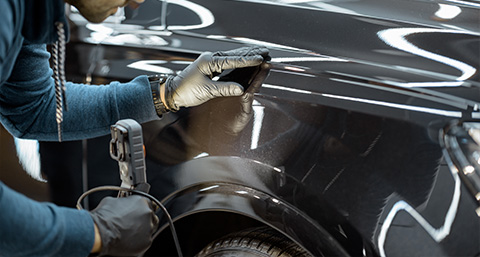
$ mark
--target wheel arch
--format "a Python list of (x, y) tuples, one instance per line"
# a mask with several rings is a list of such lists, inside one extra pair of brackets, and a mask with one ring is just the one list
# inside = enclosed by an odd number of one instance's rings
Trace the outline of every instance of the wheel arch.
[[(260, 190), (236, 183), (220, 181), (210, 181), (191, 185), (175, 192), (166, 197), (163, 202), (173, 219), (183, 249), (190, 251), (186, 255), (193, 255), (205, 245), (214, 240), (229, 233), (255, 226), (268, 226), (278, 231), (295, 242), (314, 256), (328, 255), (347, 256), (348, 254), (333, 236), (319, 224), (296, 208), (283, 200)], [(163, 242), (157, 244), (165, 246), (164, 241), (171, 242), (170, 246), (174, 246), (168, 226), (164, 218), (161, 223), (162, 232), (158, 240)], [(175, 254), (174, 251), (167, 254)], [(158, 245), (151, 248), (156, 249)]]

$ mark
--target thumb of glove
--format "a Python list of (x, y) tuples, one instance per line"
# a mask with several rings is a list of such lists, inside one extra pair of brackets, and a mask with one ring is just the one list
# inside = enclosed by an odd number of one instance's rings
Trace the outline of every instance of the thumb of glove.
[(210, 99), (217, 97), (239, 96), (243, 94), (244, 90), (242, 86), (239, 84), (235, 82), (219, 81), (213, 82), (214, 86), (215, 87), (211, 87), (210, 92), (212, 96)]

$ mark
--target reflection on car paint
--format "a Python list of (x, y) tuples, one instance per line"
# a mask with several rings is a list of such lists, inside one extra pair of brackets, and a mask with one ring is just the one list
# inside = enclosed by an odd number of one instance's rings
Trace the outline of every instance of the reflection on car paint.
[[(126, 81), (138, 75), (154, 73), (177, 73), (201, 52), (225, 50), (248, 45), (261, 45), (270, 48), (271, 75), (255, 95), (248, 121), (234, 136), (221, 134), (225, 121), (235, 119), (238, 103), (233, 99), (192, 108), (165, 116), (162, 120), (145, 126), (150, 136), (147, 154), (157, 166), (151, 168), (153, 188), (159, 196), (170, 195), (168, 200), (178, 220), (197, 212), (229, 210), (241, 214), (252, 214), (288, 235), (320, 257), (322, 236), (312, 236), (324, 226), (329, 229), (328, 237), (353, 242), (358, 245), (344, 245), (352, 255), (378, 256), (379, 244), (387, 255), (427, 255), (433, 250), (449, 255), (461, 253), (478, 254), (478, 231), (469, 227), (478, 226), (478, 217), (467, 216), (472, 207), (465, 203), (468, 194), (462, 194), (455, 223), (444, 217), (446, 212), (458, 207), (449, 201), (459, 185), (444, 172), (437, 180), (436, 161), (430, 158), (441, 156), (438, 144), (430, 134), (450, 120), (459, 118), (480, 119), (478, 92), (478, 74), (473, 75), (479, 51), (469, 51), (478, 43), (478, 26), (471, 22), (479, 12), (465, 6), (476, 5), (467, 1), (434, 2), (424, 1), (341, 0), (337, 1), (269, 0), (235, 1), (210, 0), (154, 1), (147, 0), (135, 16), (126, 9), (124, 14), (119, 13), (101, 26), (74, 21), (73, 43), (69, 48), (74, 54), (89, 52), (94, 60), (77, 59), (83, 68), (71, 71), (70, 75), (83, 76), (89, 65), (96, 66), (87, 70), (97, 81), (118, 80)], [(285, 205), (284, 211), (273, 213), (267, 208)], [(445, 235), (452, 231), (445, 240), (439, 241), (438, 230)], [(405, 247), (414, 236), (421, 236), (420, 240)], [(226, 193), (240, 199), (232, 203)], [(101, 72), (105, 66), (111, 67), (111, 73)], [(167, 174), (167, 187), (162, 187), (166, 181), (159, 174)], [(300, 216), (284, 214), (297, 210)], [(424, 248), (427, 241), (433, 244), (430, 249)]]
[(250, 149), (256, 149), (258, 146), (259, 139), (260, 137), (260, 133), (262, 129), (262, 125), (264, 116), (264, 111), (265, 107), (261, 105), (258, 101), (254, 100), (252, 106), (254, 113), (253, 119), (253, 123), (251, 143)]
[(170, 25), (166, 28), (169, 30), (190, 30), (203, 28), (207, 27), (211, 25), (215, 22), (215, 19), (212, 13), (206, 8), (193, 2), (185, 0), (177, 0), (173, 1), (167, 3), (169, 4), (173, 4), (181, 6), (186, 8), (192, 11), (197, 14), (201, 21), (200, 24), (192, 25)]
[(304, 90), (292, 88), (290, 87), (286, 87), (277, 85), (267, 84), (263, 84), (262, 86), (263, 88), (267, 88), (279, 90), (286, 91), (303, 94), (308, 94), (310, 95), (314, 93), (311, 91)]
[(427, 113), (444, 116), (458, 118), (462, 118), (462, 113), (457, 111), (450, 111), (438, 109), (429, 108), (425, 107), (408, 105), (402, 104), (398, 104), (391, 102), (380, 101), (368, 99), (357, 98), (337, 95), (325, 94), (321, 94), (321, 96), (326, 97), (344, 100), (370, 104), (377, 105), (406, 110)]
[(480, 8), (480, 4), (470, 1), (454, 0), (445, 0), (448, 2), (456, 3), (469, 6), (473, 7)]
[(477, 71), (475, 68), (463, 62), (438, 54), (422, 49), (407, 40), (407, 37), (414, 34), (429, 33), (440, 33), (461, 34), (477, 36), (480, 35), (479, 33), (474, 33), (466, 31), (462, 32), (455, 30), (421, 28), (393, 28), (377, 32), (379, 37), (379, 38), (389, 45), (400, 50), (438, 62), (452, 67), (461, 71), (462, 75), (456, 78), (455, 81), (449, 82), (441, 82), (438, 84), (435, 82), (419, 82), (401, 83), (399, 84), (407, 87), (430, 86), (428, 87), (448, 86), (460, 86), (464, 83), (463, 81), (472, 77)]
[(127, 65), (127, 67), (144, 71), (161, 73), (166, 74), (172, 74), (176, 73), (173, 70), (160, 65), (168, 63), (168, 61), (162, 60), (140, 60), (142, 61), (137, 61)]
[(442, 20), (449, 20), (453, 19), (458, 16), (461, 12), (461, 9), (457, 6), (446, 4), (439, 4), (438, 3), (439, 7), (438, 11), (434, 14), (436, 18), (438, 18)]
[[(263, 84), (262, 87), (267, 88), (278, 90), (287, 91), (297, 93), (313, 95), (318, 95), (323, 97), (339, 99), (339, 100), (352, 101), (362, 103), (385, 106), (387, 107), (407, 110), (427, 113), (444, 116), (458, 118), (462, 118), (462, 113), (457, 111), (450, 111), (438, 109), (429, 108), (425, 107), (400, 104), (389, 102), (366, 99), (357, 98), (345, 96), (329, 94), (319, 93), (314, 92), (275, 85), (267, 84)], [(343, 82), (352, 83), (349, 81), (345, 81)], [(332, 80), (338, 80), (337, 78)]]
[(431, 237), (438, 243), (444, 239), (450, 234), (451, 228), (456, 216), (461, 194), (461, 190), (460, 189), (461, 185), (460, 180), (458, 175), (452, 171), (451, 174), (455, 182), (454, 193), (443, 224), (440, 228), (435, 228), (414, 208), (405, 201), (399, 201), (393, 206), (383, 224), (380, 233), (378, 237), (378, 244), (379, 252), (382, 257), (386, 257), (384, 246), (385, 241), (392, 222), (396, 215), (401, 211), (405, 211), (420, 224)]
[(308, 56), (310, 57), (276, 57), (272, 58), (271, 62), (285, 63), (285, 62), (289, 63), (290, 62), (338, 62), (348, 62), (348, 60), (336, 57), (330, 57), (326, 56), (322, 57), (314, 57)]

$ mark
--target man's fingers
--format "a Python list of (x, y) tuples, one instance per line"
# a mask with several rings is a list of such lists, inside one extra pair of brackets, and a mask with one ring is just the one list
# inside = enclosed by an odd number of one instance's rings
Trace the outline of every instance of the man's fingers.
[(269, 51), (267, 48), (258, 46), (253, 46), (251, 47), (244, 47), (232, 50), (225, 51), (221, 51), (214, 53), (214, 56), (244, 56), (259, 55), (264, 56), (264, 57), (268, 55)]
[(267, 63), (262, 63), (259, 71), (255, 76), (245, 93), (254, 94), (252, 93), (257, 93), (265, 80), (268, 76), (270, 72), (271, 64)]
[(242, 86), (240, 84), (233, 82), (227, 82), (217, 81), (213, 83), (215, 87), (210, 89), (210, 94), (215, 97), (216, 97), (239, 96), (243, 94), (244, 90)]
[(254, 56), (216, 56), (212, 57), (210, 64), (210, 70), (213, 72), (221, 73), (223, 70), (255, 66), (260, 65), (263, 61), (263, 57), (258, 55)]

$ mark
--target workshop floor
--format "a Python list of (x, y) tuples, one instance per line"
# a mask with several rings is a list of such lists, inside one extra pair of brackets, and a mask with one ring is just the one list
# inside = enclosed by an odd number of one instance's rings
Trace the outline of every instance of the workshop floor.
[(31, 177), (25, 172), (19, 163), (16, 153), (14, 141), (13, 137), (6, 131), (4, 127), (0, 125), (0, 180), (9, 187), (37, 201), (48, 201), (49, 199), (47, 184), (36, 180)]

